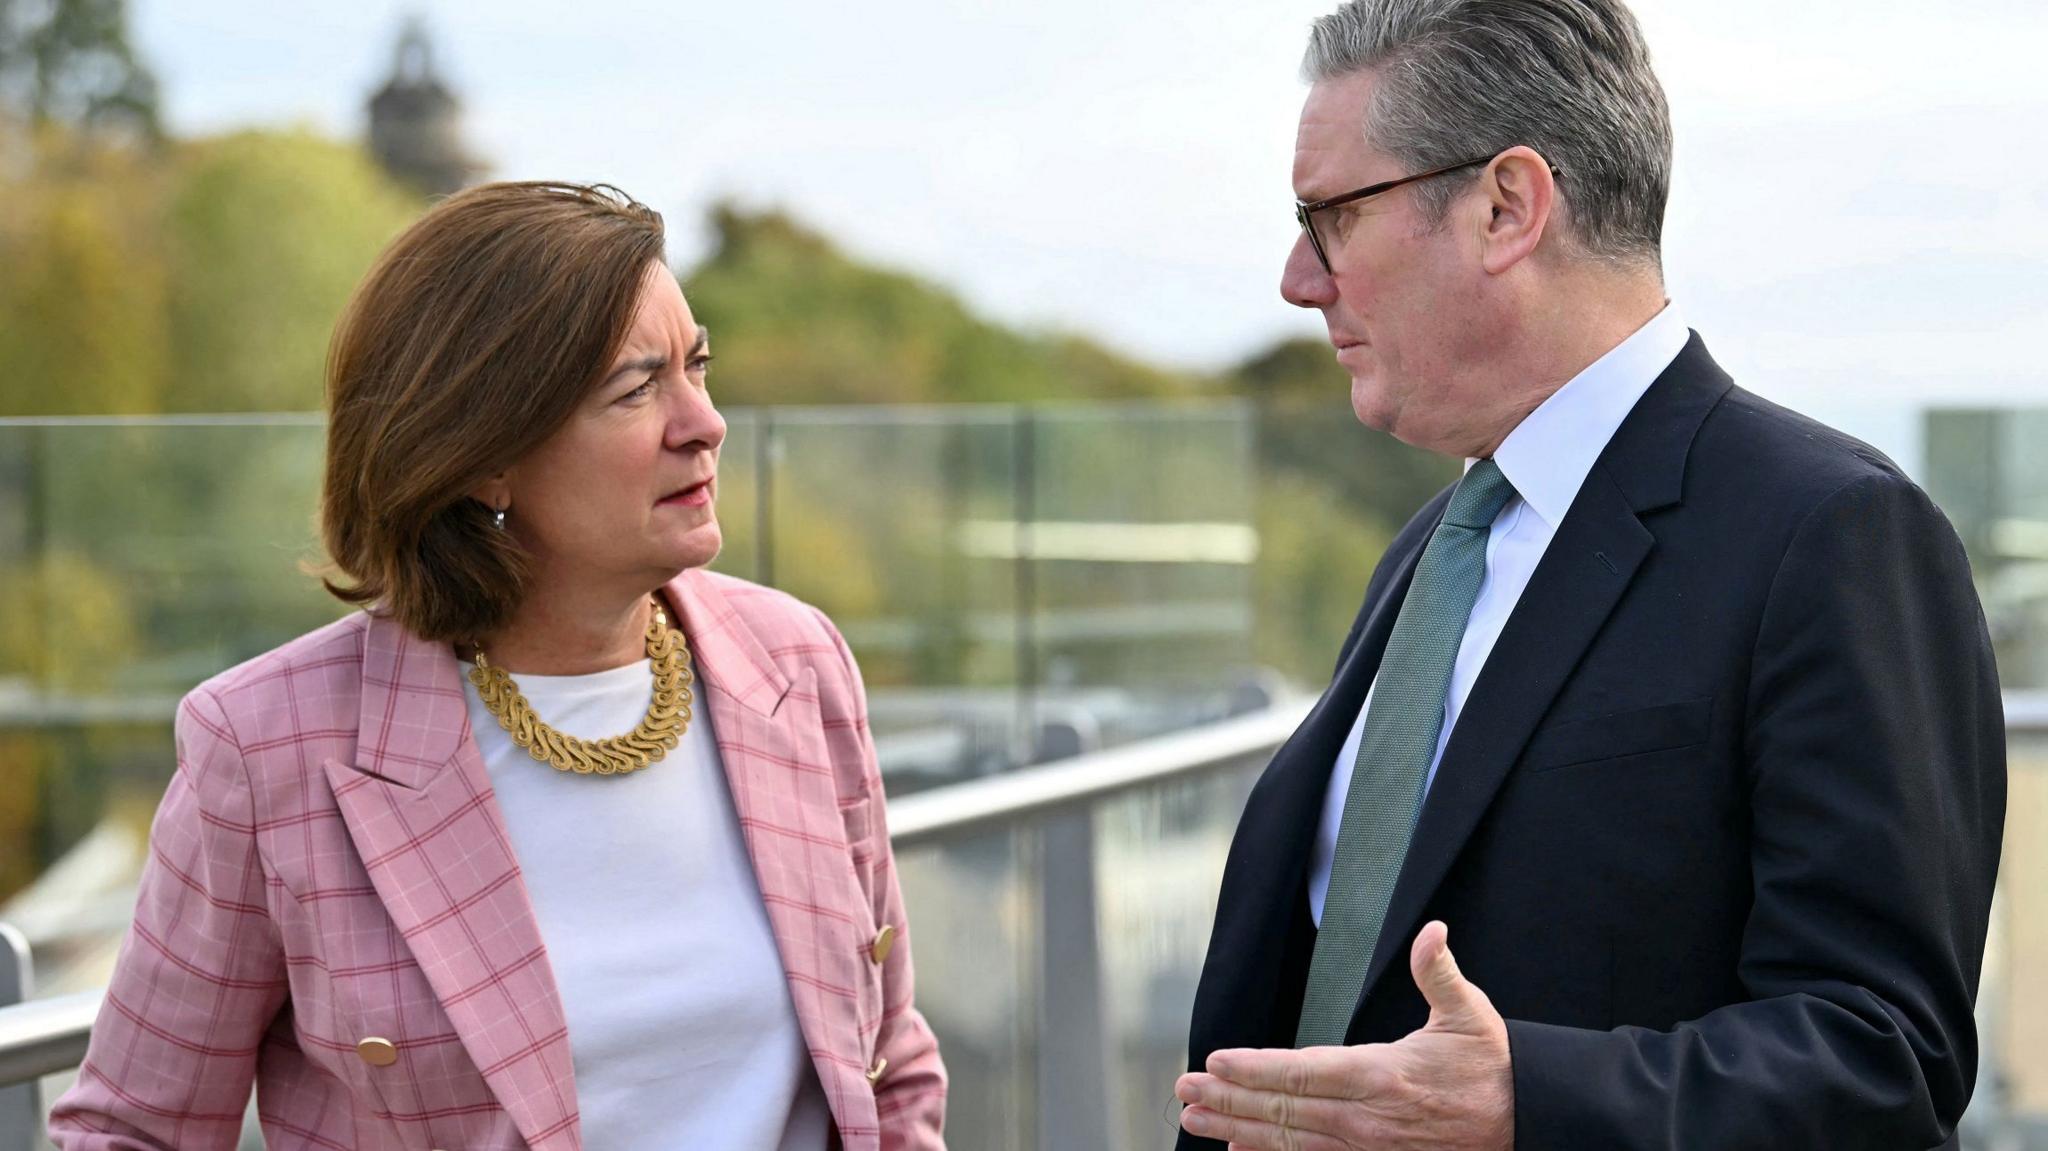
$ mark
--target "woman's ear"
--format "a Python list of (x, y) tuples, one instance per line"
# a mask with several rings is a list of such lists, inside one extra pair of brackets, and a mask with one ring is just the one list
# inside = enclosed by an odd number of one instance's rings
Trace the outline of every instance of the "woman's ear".
[(509, 511), (511, 503), (511, 488), (509, 472), (504, 472), (487, 479), (472, 489), (470, 496), (494, 512)]

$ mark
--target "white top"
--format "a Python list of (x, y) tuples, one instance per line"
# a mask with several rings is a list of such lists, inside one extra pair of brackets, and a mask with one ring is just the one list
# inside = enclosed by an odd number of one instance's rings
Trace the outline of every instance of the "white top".
[[(824, 1151), (830, 1129), (830, 1113), (804, 1040), (701, 698), (680, 745), (648, 769), (618, 777), (561, 773), (516, 746), (470, 685), (463, 665), (470, 723), (503, 813), (566, 1013), (585, 1146), (613, 1151)], [(631, 731), (644, 717), (654, 691), (650, 661), (583, 676), (514, 676), (519, 688), (544, 723), (580, 739), (603, 738)]]
[[(1516, 491), (1493, 522), (1486, 548), (1486, 570), (1459, 647), (1445, 705), (1445, 718), (1425, 782), (1426, 794), (1462, 708), (1504, 626), (1594, 463), (1635, 404), (1684, 348), (1690, 334), (1675, 307), (1667, 304), (1656, 317), (1574, 378), (1521, 421), (1492, 457)], [(1370, 688), (1331, 774), (1311, 860), (1309, 896), (1312, 915), (1320, 926), (1342, 814), (1372, 697)]]

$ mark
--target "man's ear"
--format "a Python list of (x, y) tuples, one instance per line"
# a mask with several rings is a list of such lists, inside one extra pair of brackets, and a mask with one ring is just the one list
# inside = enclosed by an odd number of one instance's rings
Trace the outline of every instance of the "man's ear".
[(1481, 176), (1481, 190), (1486, 197), (1489, 215), (1482, 224), (1481, 243), (1482, 261), (1487, 271), (1495, 275), (1505, 272), (1536, 252), (1558, 205), (1556, 177), (1548, 161), (1528, 146), (1515, 146), (1496, 156)]

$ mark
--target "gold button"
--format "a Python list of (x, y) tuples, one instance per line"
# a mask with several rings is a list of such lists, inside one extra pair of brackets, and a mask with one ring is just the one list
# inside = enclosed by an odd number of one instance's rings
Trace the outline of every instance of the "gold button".
[(392, 1042), (382, 1037), (369, 1037), (360, 1041), (356, 1046), (357, 1053), (364, 1062), (375, 1067), (385, 1067), (394, 1064), (398, 1059), (398, 1050)]
[(875, 1064), (866, 1074), (866, 1078), (871, 1086), (876, 1085), (887, 1069), (889, 1061), (885, 1058), (878, 1057)]
[(871, 943), (870, 952), (873, 961), (877, 964), (885, 962), (893, 949), (897, 933), (894, 925), (884, 925)]

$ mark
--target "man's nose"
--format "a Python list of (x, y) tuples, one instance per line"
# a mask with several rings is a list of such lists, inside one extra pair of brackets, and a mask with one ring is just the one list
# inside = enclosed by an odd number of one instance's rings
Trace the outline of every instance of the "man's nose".
[(1324, 269), (1306, 235), (1298, 235), (1284, 265), (1280, 288), (1283, 299), (1299, 308), (1321, 308), (1333, 303), (1336, 297), (1336, 285), (1330, 273)]

